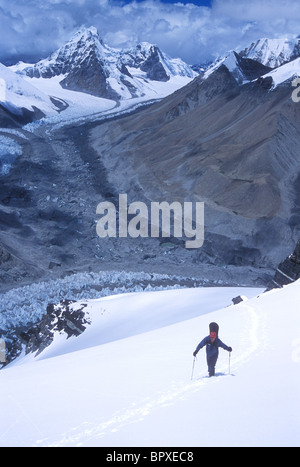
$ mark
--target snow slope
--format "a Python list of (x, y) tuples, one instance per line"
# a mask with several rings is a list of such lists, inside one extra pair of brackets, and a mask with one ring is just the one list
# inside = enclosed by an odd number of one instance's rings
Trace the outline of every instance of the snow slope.
[[(294, 76), (299, 76), (300, 37), (289, 39), (285, 38), (271, 39), (263, 38), (252, 44), (247, 48), (241, 51), (230, 51), (223, 57), (217, 59), (204, 73), (204, 80), (212, 74), (222, 65), (226, 66), (229, 71), (240, 84), (255, 80), (259, 77), (265, 77), (272, 76), (275, 87), (290, 79)], [(273, 70), (268, 73), (258, 66), (260, 64)]]
[[(35, 359), (31, 356), (21, 359), (0, 372), (1, 401), (0, 442), (1, 446), (215, 446), (300, 446), (300, 400), (299, 396), (300, 326), (299, 303), (300, 281), (281, 290), (274, 290), (256, 297), (260, 291), (222, 288), (214, 289), (192, 289), (122, 295), (89, 302), (88, 310), (92, 319), (92, 326), (78, 338), (65, 339), (61, 335), (48, 350)], [(193, 380), (191, 381), (192, 353), (198, 343), (208, 332), (208, 323), (214, 320), (220, 324), (220, 337), (228, 345), (232, 345), (231, 376), (228, 375), (228, 353), (221, 350), (215, 378), (207, 378), (204, 350), (199, 353)], [(226, 307), (238, 291), (251, 298), (238, 305)]]
[(159, 82), (145, 83), (143, 79), (136, 78), (136, 84), (140, 81), (141, 87), (145, 92), (142, 97), (124, 99), (117, 103), (113, 100), (94, 96), (83, 92), (67, 90), (62, 88), (60, 84), (61, 76), (56, 76), (48, 79), (42, 78), (31, 78), (24, 76), (24, 81), (28, 82), (44, 93), (62, 102), (64, 106), (63, 111), (54, 115), (47, 114), (47, 117), (26, 126), (27, 130), (33, 129), (44, 124), (54, 124), (61, 125), (68, 124), (80, 121), (94, 120), (103, 117), (104, 119), (112, 115), (116, 116), (126, 112), (134, 110), (138, 106), (159, 100), (173, 93), (190, 82), (190, 79), (182, 76), (174, 76), (167, 82)]
[(14, 114), (21, 115), (22, 113), (21, 109), (24, 108), (30, 111), (34, 111), (34, 107), (38, 108), (46, 115), (50, 116), (57, 115), (57, 109), (51, 101), (49, 96), (15, 73), (9, 68), (0, 63), (0, 77), (1, 83), (0, 104), (2, 106)]
[(258, 61), (264, 65), (269, 66), (272, 68), (275, 68), (299, 56), (300, 46), (300, 37), (289, 38), (283, 37), (281, 38), (277, 38), (271, 39), (267, 38), (263, 38), (253, 43), (247, 48), (239, 53), (242, 57), (246, 57)]
[(298, 58), (288, 63), (277, 68), (264, 76), (264, 78), (271, 77), (272, 77), (273, 83), (273, 88), (274, 88), (287, 81), (291, 80), (296, 77), (300, 77), (300, 58)]

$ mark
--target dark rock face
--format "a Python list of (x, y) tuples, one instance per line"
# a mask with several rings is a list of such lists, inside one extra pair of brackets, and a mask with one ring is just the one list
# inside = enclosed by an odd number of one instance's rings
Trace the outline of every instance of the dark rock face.
[(232, 299), (233, 305), (236, 305), (244, 301), (244, 299), (240, 296), (238, 296)]
[(108, 75), (105, 69), (105, 65), (97, 59), (96, 55), (92, 54), (91, 57), (87, 57), (83, 62), (81, 67), (76, 68), (74, 67), (67, 76), (67, 77), (60, 82), (61, 86), (66, 89), (82, 92), (109, 99), (118, 99), (119, 97), (117, 93), (110, 87), (107, 81)]
[[(75, 91), (83, 92), (109, 99), (116, 99), (120, 97), (112, 89), (107, 81), (109, 74), (107, 69), (107, 65), (101, 57), (97, 45), (96, 38), (91, 35), (87, 38), (90, 39), (86, 44), (84, 36), (78, 41), (77, 45), (74, 49), (68, 44), (50, 57), (48, 63), (44, 65), (43, 61), (33, 66), (26, 69), (26, 73), (29, 77), (44, 78), (50, 78), (54, 76), (67, 75), (60, 83), (63, 88)], [(100, 46), (100, 39), (97, 38)]]
[(32, 111), (25, 108), (19, 108), (17, 114), (15, 110), (9, 106), (6, 108), (0, 105), (0, 128), (17, 128), (21, 126), (38, 120), (45, 117), (45, 114), (39, 109), (32, 105)]
[(9, 333), (0, 330), (0, 335), (5, 336), (6, 352), (6, 365), (14, 360), (23, 352), (26, 354), (33, 353), (39, 354), (52, 343), (55, 333), (66, 334), (67, 339), (73, 336), (78, 336), (84, 332), (86, 328), (90, 323), (89, 318), (84, 311), (86, 305), (82, 305), (80, 309), (72, 310), (72, 301), (65, 300), (56, 305), (49, 304), (46, 313), (40, 322), (31, 327), (21, 328), (13, 330)]
[(251, 81), (256, 79), (268, 73), (273, 69), (270, 67), (265, 66), (254, 60), (248, 58), (244, 58), (239, 55), (240, 54), (235, 53), (235, 56), (239, 67), (241, 71), (247, 80)]
[[(212, 263), (216, 265), (246, 265), (275, 269), (279, 263), (291, 250), (298, 237), (299, 218), (297, 178), (299, 173), (299, 161), (300, 107), (292, 102), (290, 86), (280, 86), (270, 92), (271, 80), (263, 78), (240, 87), (225, 65), (221, 67), (204, 81), (200, 76), (191, 83), (152, 107), (139, 113), (113, 122), (106, 122), (92, 128), (90, 142), (102, 161), (111, 184), (117, 184), (120, 191), (128, 194), (132, 199), (136, 198), (135, 187), (141, 187), (144, 197), (152, 201), (162, 199), (203, 201), (205, 205), (205, 243), (198, 253), (200, 262)], [(127, 173), (122, 179), (116, 175)]]
[(159, 50), (156, 46), (152, 46), (149, 55), (142, 65), (140, 67), (141, 70), (147, 73), (147, 77), (151, 80), (166, 82), (171, 78), (167, 74), (162, 64), (160, 55)]
[(4, 107), (0, 105), (0, 127), (3, 128), (17, 128), (20, 126), (16, 120), (15, 116), (13, 115), (9, 112)]
[(277, 269), (273, 280), (268, 289), (269, 290), (273, 288), (280, 288), (293, 282), (300, 278), (300, 240), (299, 240), (295, 249), (294, 253), (292, 254), (281, 263)]

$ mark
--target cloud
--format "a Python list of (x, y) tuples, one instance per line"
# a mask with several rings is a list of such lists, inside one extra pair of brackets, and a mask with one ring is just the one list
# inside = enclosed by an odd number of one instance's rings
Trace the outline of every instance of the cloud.
[(300, 17), (299, 0), (234, 0), (214, 0), (211, 8), (198, 6), (193, 4), (173, 3), (164, 3), (158, 0), (126, 3), (121, 0), (25, 0), (0, 0), (0, 23), (1, 27), (0, 62), (14, 62), (19, 59), (34, 60), (45, 57), (65, 43), (76, 30), (83, 25), (97, 27), (103, 40), (113, 47), (128, 47), (142, 41), (146, 41), (158, 44), (165, 52), (174, 57), (180, 57), (189, 63), (200, 63), (237, 47), (242, 48), (261, 37), (277, 37), (283, 35), (299, 34), (299, 23)]
[[(229, 0), (215, 0), (213, 5), (212, 14), (212, 18), (222, 18), (222, 23), (230, 27), (233, 32), (233, 37), (245, 44), (245, 41), (254, 40), (258, 38), (265, 37), (275, 38), (275, 37), (299, 35), (300, 31), (299, 29), (300, 13), (299, 4), (298, 0), (241, 0), (237, 1)], [(234, 31), (236, 27), (238, 31), (242, 31), (240, 35), (235, 35)]]

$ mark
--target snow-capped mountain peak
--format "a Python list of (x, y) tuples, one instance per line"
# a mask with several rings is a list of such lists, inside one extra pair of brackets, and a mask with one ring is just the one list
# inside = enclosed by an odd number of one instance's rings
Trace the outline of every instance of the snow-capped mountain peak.
[(99, 36), (99, 34), (97, 28), (93, 26), (89, 26), (91, 27), (82, 27), (77, 31), (76, 32), (73, 37), (70, 41), (71, 43), (71, 41), (75, 43), (76, 41), (80, 41), (84, 38), (88, 39), (91, 38), (97, 40), (101, 40)]
[(192, 68), (180, 59), (172, 59), (162, 52), (157, 45), (154, 45), (147, 42), (143, 42), (131, 49), (123, 51), (120, 56), (120, 62), (129, 68), (131, 67), (136, 69), (139, 68), (147, 73), (150, 79), (165, 81), (169, 80), (171, 76), (185, 76), (191, 78), (193, 78), (198, 75), (192, 69)]
[(299, 77), (300, 77), (300, 57), (279, 67), (273, 70), (269, 73), (264, 76), (264, 78), (271, 77), (272, 79), (273, 84), (273, 88), (274, 88), (282, 84), (287, 82), (291, 82), (294, 78)]
[(47, 58), (42, 60), (35, 64), (21, 70), (26, 73), (29, 77), (44, 78), (50, 78), (54, 76), (64, 75), (70, 72), (75, 67), (80, 65), (87, 58), (94, 54), (98, 60), (103, 54), (102, 48), (104, 48), (103, 43), (98, 34), (98, 31), (93, 27), (88, 28), (82, 28), (63, 46), (52, 54)]
[(249, 58), (245, 58), (241, 57), (236, 51), (231, 51), (223, 57), (216, 60), (208, 69), (204, 74), (204, 78), (207, 78), (221, 66), (225, 66), (239, 84), (253, 80), (271, 71), (271, 68), (264, 65), (254, 60)]
[(273, 81), (273, 88), (300, 75), (299, 63), (300, 53), (300, 35), (296, 38), (289, 39), (285, 37), (277, 39), (273, 39), (263, 38), (253, 43), (247, 48), (241, 51), (234, 50), (230, 51), (224, 56), (219, 58), (207, 68), (202, 78), (206, 79), (210, 76), (222, 66), (225, 66), (231, 74), (240, 85), (262, 78), (271, 77)]
[(247, 48), (240, 52), (240, 56), (244, 58), (250, 58), (259, 62), (268, 67), (275, 68), (300, 56), (300, 37), (289, 39), (284, 37), (275, 39), (263, 38), (253, 43)]
[(147, 95), (145, 84), (152, 81), (167, 82), (172, 77), (183, 77), (190, 80), (198, 75), (186, 64), (182, 60), (169, 58), (155, 45), (144, 42), (131, 49), (120, 50), (112, 48), (104, 43), (95, 27), (80, 28), (67, 43), (47, 58), (33, 65), (27, 67), (21, 66), (17, 71), (31, 78), (51, 78), (57, 76), (62, 76), (60, 83), (62, 87), (69, 90), (85, 92), (100, 97), (117, 100)]

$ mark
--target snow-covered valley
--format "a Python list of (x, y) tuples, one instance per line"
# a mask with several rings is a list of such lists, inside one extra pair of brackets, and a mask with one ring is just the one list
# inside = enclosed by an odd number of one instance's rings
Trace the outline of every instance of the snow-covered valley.
[[(80, 337), (67, 339), (58, 333), (51, 346), (35, 358), (31, 355), (21, 357), (0, 372), (1, 396), (1, 446), (230, 446), (299, 446), (300, 418), (299, 381), (300, 347), (299, 281), (282, 289), (265, 293), (260, 289), (222, 288), (200, 288), (137, 293), (113, 296), (85, 302), (91, 324)], [(215, 320), (220, 326), (220, 338), (233, 348), (229, 375), (229, 354), (221, 349), (215, 378), (208, 378), (204, 349), (198, 355), (192, 380), (192, 354), (200, 340), (208, 334), (208, 323)], [(249, 298), (237, 305), (232, 305), (231, 299), (240, 293)]]

